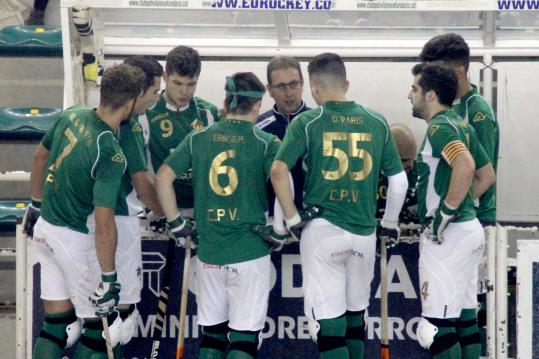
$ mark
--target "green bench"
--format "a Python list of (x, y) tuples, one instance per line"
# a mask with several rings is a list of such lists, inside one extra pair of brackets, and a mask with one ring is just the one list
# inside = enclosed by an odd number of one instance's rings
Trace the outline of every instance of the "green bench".
[(60, 28), (51, 26), (32, 26), (19, 25), (15, 26), (10, 26), (0, 29), (0, 55), (7, 56), (62, 56), (62, 37)]
[(26, 200), (22, 200), (18, 201), (14, 200), (2, 200), (0, 203), (0, 231), (15, 231), (17, 218), (23, 216), (26, 208), (29, 205), (30, 201)]
[(56, 123), (63, 110), (56, 108), (30, 107), (6, 107), (0, 109), (0, 139), (39, 139)]

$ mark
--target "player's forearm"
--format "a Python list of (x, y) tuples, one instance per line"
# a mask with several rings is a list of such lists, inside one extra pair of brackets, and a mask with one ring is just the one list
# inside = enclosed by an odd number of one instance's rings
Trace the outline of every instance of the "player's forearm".
[(146, 208), (148, 208), (156, 215), (160, 217), (164, 215), (158, 199), (154, 184), (152, 180), (149, 176), (147, 171), (142, 171), (134, 174), (132, 177), (133, 184), (138, 195), (141, 201), (142, 201)]
[(391, 227), (396, 227), (398, 224), (399, 215), (405, 200), (408, 187), (408, 180), (405, 172), (404, 171), (392, 176), (388, 176), (388, 185), (385, 209), (383, 219), (384, 224)]
[(115, 271), (115, 257), (117, 241), (117, 231), (114, 216), (114, 212), (112, 209), (104, 207), (95, 207), (95, 217), (96, 225), (95, 238), (96, 254), (102, 272), (105, 273)]
[(289, 179), (289, 167), (283, 162), (278, 160), (273, 163), (271, 170), (271, 181), (277, 198), (283, 210), (284, 214), (287, 219), (294, 217), (298, 212), (293, 200), (293, 196), (291, 187)]
[(164, 213), (168, 220), (170, 221), (176, 218), (179, 212), (176, 201), (175, 190), (174, 192), (173, 183), (176, 175), (170, 167), (166, 165), (162, 165), (156, 176), (155, 190), (156, 189), (159, 202)]
[(479, 169), (476, 170), (474, 180), (472, 187), (472, 195), (474, 200), (480, 198), (496, 180), (494, 170), (492, 164), (488, 162), (488, 164)]
[(448, 192), (445, 198), (446, 203), (452, 207), (456, 208), (459, 207), (470, 189), (473, 180), (475, 169), (475, 164), (469, 152), (464, 152), (456, 157), (451, 165), (452, 169)]
[(39, 144), (34, 154), (32, 159), (30, 181), (31, 190), (31, 194), (32, 198), (37, 199), (41, 199), (43, 196), (43, 187), (46, 168), (49, 152), (43, 145)]

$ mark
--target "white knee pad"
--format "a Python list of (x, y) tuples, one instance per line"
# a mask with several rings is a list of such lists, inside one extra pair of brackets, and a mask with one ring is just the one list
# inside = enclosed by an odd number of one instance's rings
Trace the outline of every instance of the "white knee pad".
[(314, 342), (317, 343), (318, 332), (320, 331), (320, 325), (317, 320), (313, 320), (309, 318), (308, 321), (308, 329), (311, 337)]
[(66, 329), (67, 337), (66, 344), (65, 348), (69, 348), (75, 344), (82, 334), (83, 322), (81, 319), (77, 319), (76, 321), (71, 323), (72, 324), (67, 325)]
[[(120, 343), (121, 342), (122, 330), (122, 318), (121, 320), (119, 313), (111, 324), (110, 322), (109, 325), (109, 329), (110, 339), (112, 347), (114, 347)], [(105, 335), (104, 330), (102, 334), (104, 340), (105, 339)]]
[(127, 344), (131, 340), (135, 333), (137, 329), (138, 324), (139, 312), (136, 307), (131, 314), (124, 320), (122, 321), (121, 328), (121, 336), (120, 343), (123, 345)]
[(428, 350), (432, 344), (434, 340), (434, 338), (438, 331), (438, 327), (437, 327), (424, 318), (421, 318), (418, 324), (416, 332), (418, 342), (423, 348)]

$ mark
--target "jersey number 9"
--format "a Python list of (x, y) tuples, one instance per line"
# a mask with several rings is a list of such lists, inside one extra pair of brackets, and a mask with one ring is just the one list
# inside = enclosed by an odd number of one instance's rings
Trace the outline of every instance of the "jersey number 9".
[[(372, 170), (372, 157), (366, 150), (358, 148), (358, 142), (369, 142), (373, 139), (371, 133), (356, 133), (334, 132), (327, 132), (323, 134), (323, 155), (336, 158), (339, 165), (337, 170), (331, 171), (322, 170), (323, 178), (327, 180), (338, 180), (348, 171), (349, 165), (349, 157), (355, 157), (363, 159), (363, 168), (359, 171), (349, 171), (349, 174), (352, 180), (357, 181), (363, 180), (368, 177)], [(334, 141), (348, 141), (348, 155), (342, 149), (334, 147)]]
[[(210, 170), (209, 175), (209, 182), (212, 189), (217, 195), (224, 196), (228, 196), (232, 194), (236, 189), (238, 185), (238, 177), (236, 169), (234, 167), (223, 165), (226, 160), (236, 157), (236, 150), (228, 150), (220, 153), (213, 159)], [(220, 185), (219, 180), (219, 174), (226, 175), (228, 178), (228, 185), (224, 187)]]

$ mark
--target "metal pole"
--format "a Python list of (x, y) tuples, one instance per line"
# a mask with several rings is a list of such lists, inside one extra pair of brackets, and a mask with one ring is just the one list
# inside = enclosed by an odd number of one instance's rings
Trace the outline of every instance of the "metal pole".
[(507, 332), (508, 328), (507, 323), (507, 250), (507, 239), (508, 237), (507, 230), (504, 226), (497, 225), (496, 234), (496, 316), (496, 359), (507, 359)]
[(496, 226), (488, 226), (485, 228), (486, 236), (487, 264), (486, 299), (487, 313), (487, 351), (488, 359), (496, 359), (496, 309), (496, 289), (497, 291), (496, 282)]
[(26, 358), (26, 325), (27, 321), (26, 314), (26, 275), (27, 271), (26, 252), (26, 236), (22, 231), (22, 218), (17, 218), (16, 235), (16, 358), (21, 359)]

